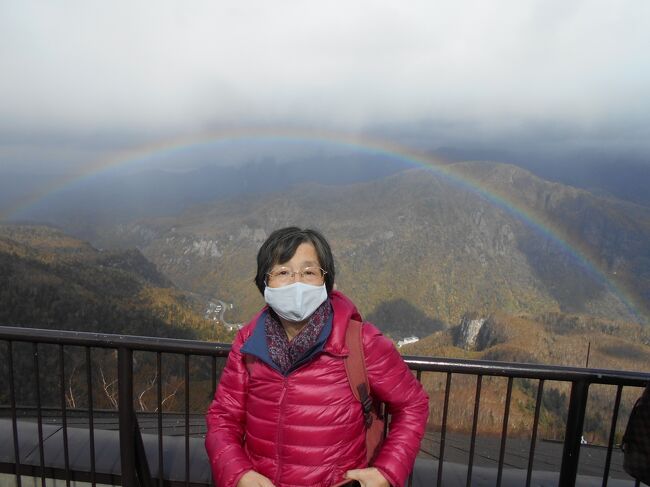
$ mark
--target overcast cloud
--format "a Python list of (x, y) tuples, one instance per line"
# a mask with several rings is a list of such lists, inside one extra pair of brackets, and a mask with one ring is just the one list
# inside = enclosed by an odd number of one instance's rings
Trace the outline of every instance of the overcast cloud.
[(644, 146), (649, 139), (650, 85), (650, 1), (638, 0), (396, 1), (356, 1), (260, 0), (214, 1), (2, 0), (0, 12), (0, 157), (18, 153), (35, 136), (81, 137), (100, 134), (179, 132), (252, 124), (270, 126), (299, 125), (357, 130), (379, 125), (413, 124), (426, 121), (463, 131), (469, 128), (482, 137), (502, 137), (543, 126), (580, 139)]

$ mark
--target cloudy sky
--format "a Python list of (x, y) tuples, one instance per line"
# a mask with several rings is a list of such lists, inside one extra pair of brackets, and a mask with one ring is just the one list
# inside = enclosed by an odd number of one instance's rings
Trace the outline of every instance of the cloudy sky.
[(439, 145), (461, 133), (479, 140), (537, 136), (549, 145), (559, 139), (646, 149), (650, 135), (650, 2), (643, 0), (380, 1), (241, 0), (233, 1), (111, 0), (1, 0), (0, 13), (0, 168), (38, 162), (54, 165), (83, 160), (96, 152), (152, 138), (232, 127), (305, 127), (352, 132), (382, 130), (435, 132)]

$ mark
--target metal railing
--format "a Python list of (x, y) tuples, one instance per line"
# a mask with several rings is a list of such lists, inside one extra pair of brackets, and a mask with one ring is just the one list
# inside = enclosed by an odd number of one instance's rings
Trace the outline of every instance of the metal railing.
[[(74, 479), (92, 483), (117, 483), (126, 486), (206, 485), (210, 483), (209, 473), (199, 480), (189, 468), (196, 455), (189, 455), (194, 448), (202, 448), (202, 428), (191, 434), (191, 421), (202, 416), (214, 391), (221, 368), (230, 349), (229, 345), (186, 340), (9, 327), (0, 327), (0, 412), (7, 417), (8, 435), (0, 445), (0, 472), (13, 474), (19, 487), (23, 475), (40, 478), (43, 487), (49, 476), (64, 479), (68, 487)], [(466, 407), (473, 412), (466, 465), (466, 486), (472, 485), (484, 381), (502, 377), (507, 383), (503, 405), (495, 485), (502, 485), (515, 380), (537, 381), (526, 471), (526, 484), (531, 486), (545, 384), (552, 380), (562, 383), (569, 392), (557, 486), (574, 486), (578, 475), (581, 441), (590, 386), (597, 384), (616, 386), (609, 423), (606, 453), (602, 471), (602, 486), (607, 487), (624, 387), (640, 388), (650, 382), (650, 374), (631, 372), (538, 365), (417, 357), (404, 357), (420, 381), (425, 374), (442, 374), (444, 387), (440, 418), (429, 417), (429, 429), (437, 432), (439, 450), (429, 452), (436, 464), (433, 479), (441, 486), (447, 462), (447, 443), (452, 430), (449, 421), (452, 380), (456, 376), (475, 377), (474, 401)], [(119, 472), (97, 471), (96, 431), (112, 429), (119, 431)], [(70, 442), (72, 421), (82, 424), (88, 435), (88, 462), (85, 466), (71, 465)], [(179, 478), (172, 478), (164, 447), (181, 428), (183, 440), (184, 468)], [(45, 461), (44, 428), (49, 428), (52, 422), (61, 435), (62, 462), (56, 467)], [(36, 425), (37, 460), (35, 465), (25, 464), (20, 447), (25, 439), (18, 432), (28, 423)], [(147, 448), (137, 418), (144, 419), (155, 433), (147, 435)], [(190, 398), (198, 383), (204, 388), (193, 403)], [(2, 461), (2, 449), (12, 452), (13, 461)], [(116, 377), (107, 379), (103, 368), (113, 367)], [(153, 413), (145, 403), (144, 397), (155, 398)], [(100, 426), (97, 419), (112, 416), (114, 420)], [(169, 408), (169, 397), (174, 398), (175, 408)], [(134, 377), (138, 380), (136, 399)], [(81, 378), (78, 373), (82, 368), (85, 372)], [(172, 376), (176, 385), (169, 386)], [(149, 375), (143, 383), (142, 374)]]

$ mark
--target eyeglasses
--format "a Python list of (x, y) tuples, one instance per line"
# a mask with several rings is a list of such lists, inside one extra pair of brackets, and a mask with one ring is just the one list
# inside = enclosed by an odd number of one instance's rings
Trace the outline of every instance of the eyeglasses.
[(294, 280), (295, 276), (299, 276), (301, 281), (307, 284), (313, 284), (317, 285), (321, 284), (326, 273), (322, 268), (314, 266), (306, 267), (298, 271), (293, 271), (286, 267), (279, 267), (274, 269), (268, 273), (269, 281), (275, 285), (280, 286), (291, 284)]

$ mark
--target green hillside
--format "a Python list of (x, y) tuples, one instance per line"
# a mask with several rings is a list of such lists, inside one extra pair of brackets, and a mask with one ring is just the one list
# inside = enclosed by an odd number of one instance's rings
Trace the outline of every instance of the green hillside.
[(1, 225), (0, 230), (0, 324), (45, 328), (139, 335), (196, 338), (208, 337), (228, 342), (232, 334), (216, 329), (200, 315), (198, 306), (189, 295), (178, 290), (138, 251), (102, 252), (85, 243), (48, 227), (20, 225)]

